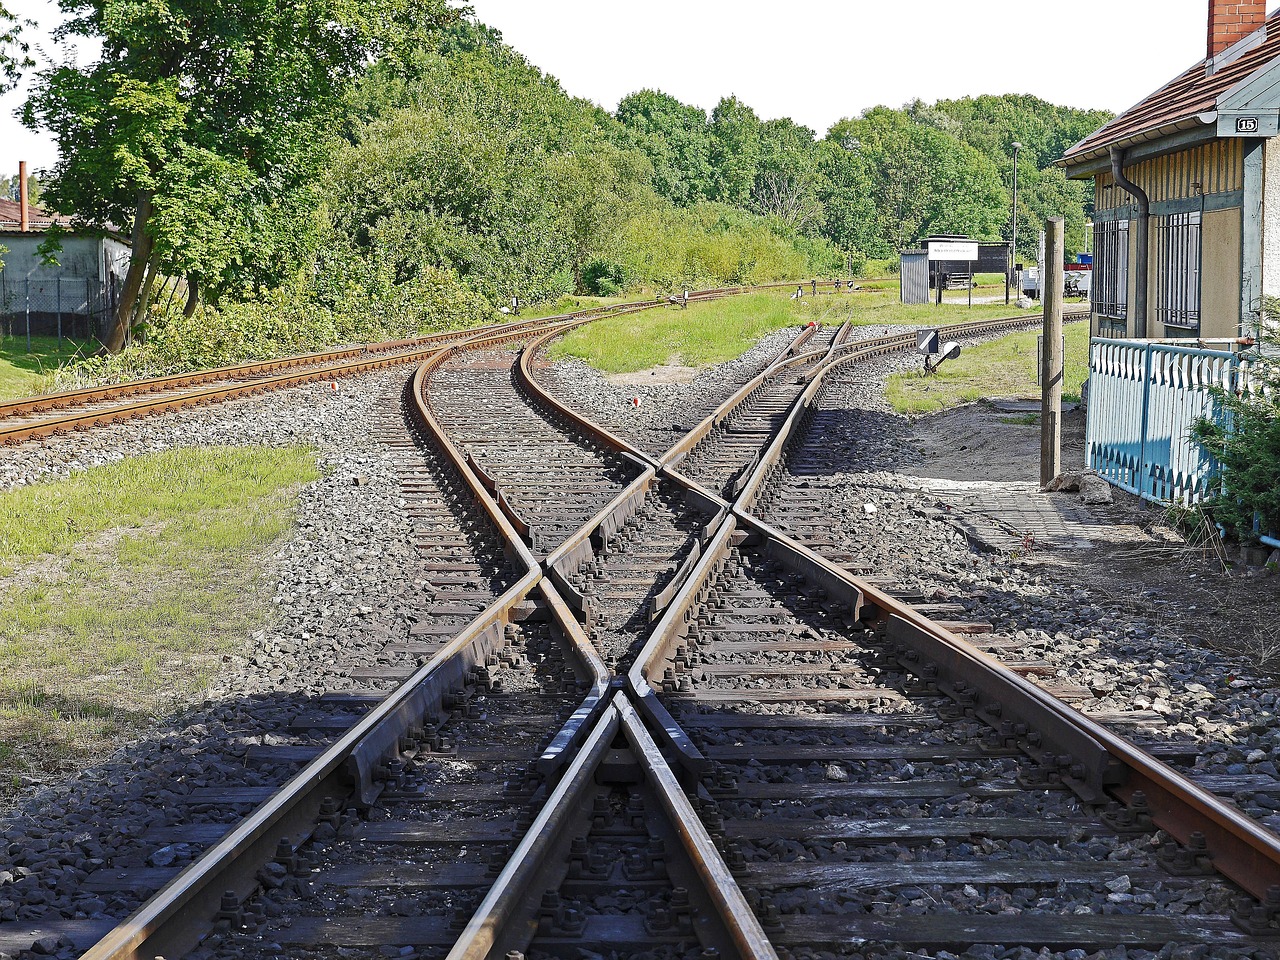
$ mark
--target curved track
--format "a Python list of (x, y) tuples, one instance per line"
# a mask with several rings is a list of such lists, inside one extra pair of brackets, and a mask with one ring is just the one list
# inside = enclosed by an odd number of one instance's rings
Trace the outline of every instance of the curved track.
[[(912, 334), (843, 344), (843, 331), (808, 331), (662, 456), (649, 455), (570, 408), (538, 384), (534, 356), (563, 324), (515, 351), (502, 342), (529, 339), (529, 330), (475, 336), (436, 351), (415, 374), (408, 401), (418, 425), (482, 518), (473, 528), (497, 532), (511, 571), (503, 593), (302, 773), (311, 797), (286, 814), (279, 798), (242, 823), (218, 847), (239, 846), (238, 869), (207, 855), (86, 955), (96, 957), (178, 955), (220, 921), (212, 947), (252, 956), (287, 942), (289, 956), (388, 954), (482, 957), (624, 955), (773, 957), (803, 948), (861, 957), (867, 948), (949, 950), (980, 943), (1059, 948), (1196, 943), (1245, 948), (1275, 946), (1271, 907), (1253, 905), (1233, 919), (1224, 910), (1241, 888), (1260, 898), (1280, 880), (1280, 840), (1150, 756), (1086, 718), (907, 602), (851, 574), (770, 525), (770, 505), (789, 448), (800, 444), (827, 371), (915, 344)], [(1036, 890), (1059, 890), (1055, 905), (1114, 881), (1118, 861), (1144, 909), (1101, 916), (1042, 907)], [(1199, 911), (1175, 911), (1166, 890), (1202, 887)], [(1020, 321), (997, 321), (954, 328), (964, 336), (998, 332)], [(467, 405), (463, 381), (485, 380), (484, 403)], [(215, 890), (234, 888), (218, 921)], [(1157, 829), (1189, 845), (1157, 847)], [(491, 775), (459, 777), (451, 763)]]

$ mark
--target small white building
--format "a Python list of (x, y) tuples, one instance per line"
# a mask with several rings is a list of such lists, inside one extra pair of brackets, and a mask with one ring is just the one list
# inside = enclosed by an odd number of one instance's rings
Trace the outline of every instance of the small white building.
[[(0, 329), (6, 335), (25, 335), (29, 321), (31, 334), (57, 335), (60, 321), (63, 335), (82, 337), (97, 336), (106, 317), (110, 316), (118, 288), (127, 270), (131, 247), (127, 239), (115, 231), (93, 231), (76, 228), (69, 218), (50, 213), (37, 206), (28, 203), (24, 219), (20, 202), (0, 197), (0, 263)], [(54, 254), (57, 263), (48, 262), (39, 250), (55, 223), (63, 231), (60, 238), (61, 250)]]

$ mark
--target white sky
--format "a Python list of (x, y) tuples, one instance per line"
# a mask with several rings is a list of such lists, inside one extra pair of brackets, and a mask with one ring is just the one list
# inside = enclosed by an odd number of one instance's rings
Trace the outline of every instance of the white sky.
[[(709, 111), (722, 95), (735, 94), (765, 119), (787, 116), (822, 133), (834, 122), (880, 103), (895, 107), (917, 97), (927, 101), (986, 93), (1030, 93), (1065, 106), (1121, 111), (1203, 57), (1208, 0), (1064, 0), (1055, 4), (1023, 0), (901, 0), (885, 3), (868, 0), (795, 0), (789, 5), (756, 0), (649, 0), (625, 3), (596, 0), (470, 0), (481, 20), (500, 30), (509, 43), (562, 82), (567, 91), (613, 109), (622, 95), (651, 86)], [(0, 171), (15, 171), (20, 158), (37, 168), (53, 163), (57, 150), (47, 135), (28, 133), (12, 115), (26, 97), (21, 89), (0, 98)], [(49, 30), (59, 18), (55, 0), (9, 0), (10, 9)], [(39, 30), (32, 38), (43, 63), (54, 50)]]

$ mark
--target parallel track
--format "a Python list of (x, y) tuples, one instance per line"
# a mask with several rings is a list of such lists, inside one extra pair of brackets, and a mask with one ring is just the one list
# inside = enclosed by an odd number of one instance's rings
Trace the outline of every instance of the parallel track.
[[(528, 344), (493, 394), (505, 414), (531, 401), (540, 411), (513, 435), (482, 434), (453, 401), (430, 393), (491, 343), (483, 340), (441, 349), (419, 369), (411, 392), (418, 419), (501, 537), (519, 578), (505, 596), (434, 656), (410, 684), (374, 709), (373, 738), (347, 744), (348, 804), (424, 803), (432, 750), (400, 742), (406, 728), (442, 714), (447, 686), (455, 704), (493, 702), (499, 718), (516, 703), (491, 689), (495, 673), (517, 664), (507, 627), (552, 631), (589, 694), (558, 733), (543, 725), (541, 757), (506, 778), (528, 811), (502, 843), (524, 836), (497, 875), (466, 885), (475, 895), (419, 898), (404, 917), (374, 924), (313, 913), (293, 944), (406, 945), (455, 957), (582, 956), (582, 950), (767, 957), (801, 946), (847, 952), (852, 941), (936, 948), (982, 943), (1064, 946), (1145, 943), (1275, 944), (1262, 911), (1250, 936), (1223, 915), (1072, 918), (1026, 910), (1000, 917), (947, 892), (964, 886), (989, 896), (1008, 885), (1093, 884), (1115, 873), (1069, 847), (1080, 836), (1098, 836), (1112, 849), (1131, 843), (1111, 834), (1162, 828), (1184, 841), (1203, 831), (1208, 861), (1257, 897), (1280, 879), (1280, 841), (883, 590), (822, 558), (753, 516), (830, 368), (915, 345), (911, 334), (843, 346), (825, 331), (793, 347), (662, 456), (648, 455), (567, 407), (537, 384), (532, 357), (554, 330)], [(176, 884), (87, 957), (151, 956), (164, 939), (142, 934), (190, 888)], [(588, 496), (553, 502), (563, 483), (547, 475), (531, 489), (517, 464), (546, 450), (588, 474), (577, 484)], [(877, 911), (861, 891), (908, 887), (949, 897), (944, 911)], [(1039, 855), (989, 864), (964, 854), (976, 837), (1032, 843)], [(463, 824), (441, 850), (485, 844), (493, 824)], [(978, 336), (1018, 324), (998, 321), (952, 328), (957, 335)], [(513, 733), (495, 768), (530, 751)], [(1130, 877), (1134, 887), (1156, 882), (1154, 856)], [(817, 890), (842, 891), (838, 922)], [(198, 933), (174, 921), (172, 943), (190, 943)], [(383, 871), (383, 882), (423, 887), (423, 881)], [(321, 885), (333, 889), (343, 868), (327, 863)], [(1217, 883), (1209, 902), (1219, 905), (1231, 887)], [(1204, 867), (1184, 851), (1172, 863)], [(901, 779), (911, 762), (928, 774)], [(1100, 816), (1100, 802), (1129, 804)], [(896, 864), (871, 864), (886, 849)]]

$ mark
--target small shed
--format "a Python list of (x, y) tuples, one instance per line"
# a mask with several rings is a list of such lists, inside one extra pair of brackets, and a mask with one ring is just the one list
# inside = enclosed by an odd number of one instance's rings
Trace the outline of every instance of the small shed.
[[(113, 312), (116, 294), (129, 264), (130, 244), (127, 238), (115, 230), (90, 230), (78, 227), (69, 219), (28, 203), (24, 218), (22, 202), (0, 197), (0, 263), (0, 331), (5, 335), (24, 335), (28, 330), (37, 335), (96, 336)], [(48, 262), (39, 250), (55, 224), (61, 229), (61, 251), (55, 254), (56, 263)]]

